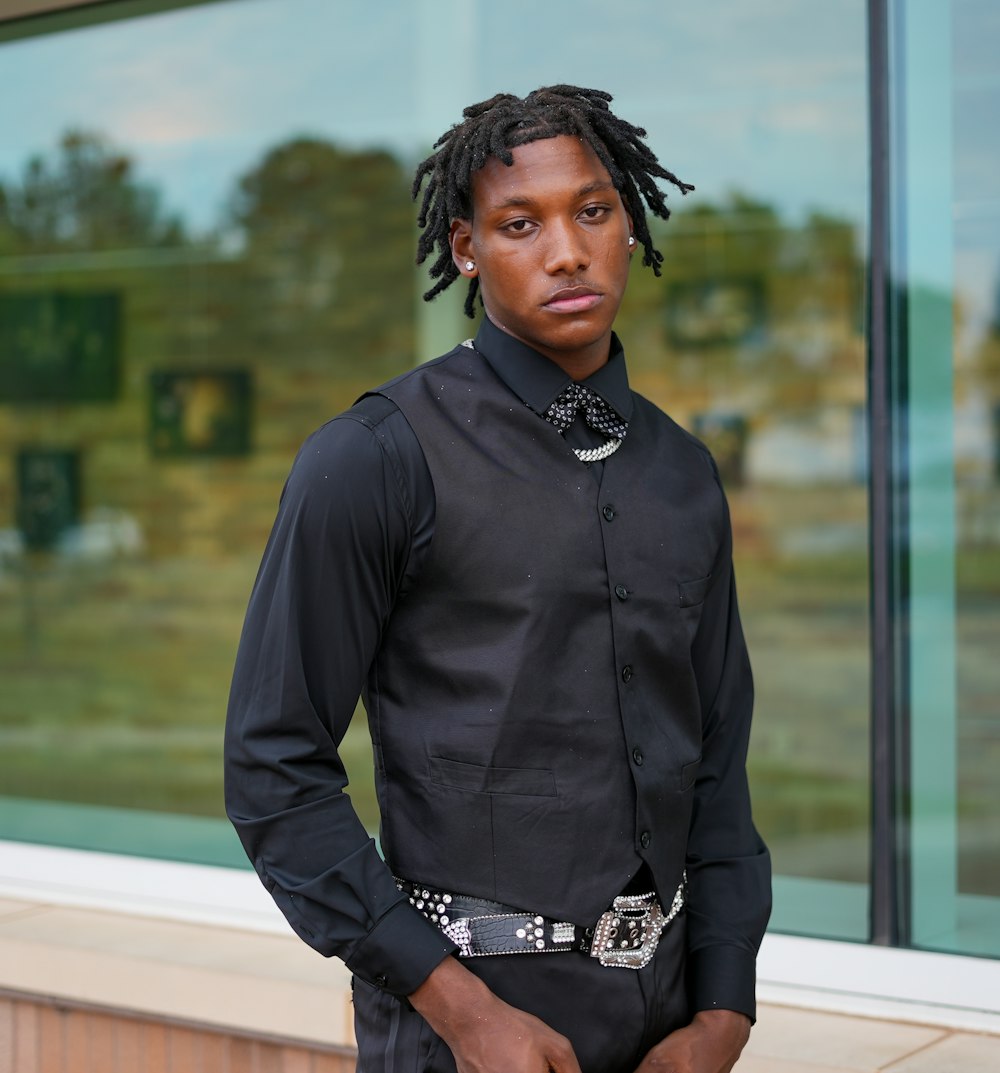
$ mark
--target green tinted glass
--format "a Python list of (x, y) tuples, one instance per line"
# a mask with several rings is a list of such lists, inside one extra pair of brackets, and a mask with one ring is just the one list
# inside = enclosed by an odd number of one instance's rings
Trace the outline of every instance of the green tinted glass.
[(1000, 42), (1000, 10), (987, 0), (955, 0), (948, 4), (931, 5), (902, 1), (893, 5), (893, 66), (895, 275), (900, 284), (901, 318), (897, 346), (906, 417), (897, 478), (905, 494), (905, 533), (899, 534), (906, 588), (900, 614), (909, 622), (904, 723), (907, 735), (909, 858), (912, 942), (917, 946), (967, 953), (1000, 955), (1000, 880), (994, 834), (999, 803), (995, 770), (1000, 756), (1000, 669), (996, 657), (1000, 640), (1000, 274), (1000, 138), (994, 118), (1000, 105), (1000, 80), (995, 61)]

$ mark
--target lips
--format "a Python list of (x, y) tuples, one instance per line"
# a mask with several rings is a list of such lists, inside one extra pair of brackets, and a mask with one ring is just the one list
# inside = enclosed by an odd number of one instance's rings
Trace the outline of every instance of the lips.
[(600, 303), (603, 299), (603, 295), (585, 286), (575, 286), (561, 289), (551, 296), (544, 304), (544, 309), (558, 313), (574, 313), (587, 311)]

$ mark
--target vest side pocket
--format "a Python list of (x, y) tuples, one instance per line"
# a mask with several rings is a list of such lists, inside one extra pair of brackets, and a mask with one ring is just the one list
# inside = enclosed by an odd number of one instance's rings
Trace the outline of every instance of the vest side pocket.
[(432, 782), (449, 788), (481, 793), (547, 797), (557, 797), (555, 777), (551, 770), (545, 769), (497, 767), (470, 763), (432, 755), (429, 759), (429, 769)]

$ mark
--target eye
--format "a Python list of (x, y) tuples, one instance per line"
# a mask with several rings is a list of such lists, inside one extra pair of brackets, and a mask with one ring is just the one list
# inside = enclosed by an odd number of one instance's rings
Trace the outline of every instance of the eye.
[(598, 219), (606, 215), (609, 210), (608, 206), (602, 205), (588, 205), (582, 210), (581, 215), (588, 219), (593, 220)]
[(531, 226), (531, 221), (521, 218), (509, 222), (503, 226), (503, 230), (517, 234), (526, 232)]

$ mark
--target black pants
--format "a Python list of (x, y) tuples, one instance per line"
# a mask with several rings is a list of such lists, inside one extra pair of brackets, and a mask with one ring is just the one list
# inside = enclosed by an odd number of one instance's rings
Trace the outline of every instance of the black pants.
[[(646, 1052), (669, 1032), (689, 1022), (684, 975), (685, 919), (683, 913), (666, 928), (651, 962), (642, 970), (603, 967), (597, 960), (578, 953), (503, 956), (467, 959), (462, 963), (482, 979), (498, 996), (511, 1005), (534, 1014), (571, 1041), (583, 1073), (633, 1073)], [(358, 1045), (357, 1073), (456, 1073), (452, 1052), (408, 1004), (357, 979), (354, 983), (355, 1026)]]

